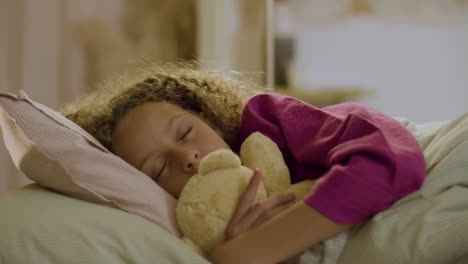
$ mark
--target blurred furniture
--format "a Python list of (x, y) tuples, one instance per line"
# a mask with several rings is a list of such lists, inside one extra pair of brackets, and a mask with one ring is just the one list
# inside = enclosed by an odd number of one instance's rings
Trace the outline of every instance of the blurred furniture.
[(355, 101), (362, 98), (374, 95), (374, 91), (370, 89), (366, 89), (355, 87), (325, 87), (314, 89), (307, 89), (276, 87), (275, 92), (282, 93), (294, 97), (320, 108), (325, 106), (337, 104), (351, 101)]

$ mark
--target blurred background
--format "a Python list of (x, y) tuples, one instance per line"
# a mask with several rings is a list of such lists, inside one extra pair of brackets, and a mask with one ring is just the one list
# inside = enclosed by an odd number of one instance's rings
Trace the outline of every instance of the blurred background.
[[(203, 68), (242, 72), (261, 84), (292, 95), (321, 107), (347, 101), (363, 102), (393, 116), (402, 116), (419, 123), (451, 119), (468, 110), (468, 0), (219, 0), (0, 0), (0, 92), (26, 91), (32, 99), (55, 109), (86, 91), (92, 90), (98, 82), (110, 77), (114, 73), (132, 67), (144, 57), (154, 61), (167, 62), (183, 59), (199, 59)], [(0, 144), (0, 192), (29, 182), (13, 166), (3, 144)]]

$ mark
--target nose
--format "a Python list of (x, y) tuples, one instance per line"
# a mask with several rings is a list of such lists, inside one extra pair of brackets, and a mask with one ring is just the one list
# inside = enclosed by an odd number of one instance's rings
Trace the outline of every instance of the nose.
[(200, 152), (196, 150), (192, 149), (186, 149), (182, 154), (182, 163), (183, 169), (185, 172), (194, 174), (197, 173), (199, 167), (200, 157)]

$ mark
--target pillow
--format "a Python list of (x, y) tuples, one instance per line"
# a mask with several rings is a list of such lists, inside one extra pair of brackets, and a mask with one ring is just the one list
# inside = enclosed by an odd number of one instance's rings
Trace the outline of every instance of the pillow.
[(147, 176), (109, 151), (94, 138), (80, 127), (60, 114), (28, 98), (23, 91), (18, 95), (0, 93), (0, 122), (6, 147), (16, 167), (32, 180), (44, 186), (66, 195), (84, 200), (117, 208), (142, 216), (162, 226), (173, 234), (180, 236), (175, 219), (175, 208), (176, 200)]
[(135, 263), (143, 264), (166, 263), (173, 263), (208, 264), (209, 262), (200, 256), (181, 240), (167, 232), (161, 227), (139, 216), (115, 209), (91, 203), (62, 195), (46, 189), (36, 184), (32, 184), (17, 190), (11, 191), (0, 196), (0, 263), (27, 264), (31, 263), (52, 264), (77, 264), (100, 263), (124, 264)]

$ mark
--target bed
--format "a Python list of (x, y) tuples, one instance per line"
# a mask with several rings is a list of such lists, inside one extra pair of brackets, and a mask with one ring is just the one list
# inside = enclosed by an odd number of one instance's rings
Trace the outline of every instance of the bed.
[[(126, 180), (102, 170), (91, 179), (77, 175), (74, 169), (88, 170), (82, 162), (61, 162), (66, 157), (85, 160), (89, 155), (90, 161), (96, 162), (95, 155), (110, 155), (82, 131), (60, 118), (51, 110), (31, 100), (24, 94), (17, 95), (1, 94), (0, 99), (1, 124), (5, 143), (17, 167), (37, 183), (19, 188), (0, 195), (0, 263), (160, 263), (209, 263), (181, 241), (173, 228), (170, 208), (174, 203), (157, 189), (149, 189), (151, 197), (139, 196), (138, 187), (148, 183), (142, 176), (126, 167), (118, 168), (133, 174), (128, 187), (114, 183)], [(450, 121), (421, 124), (416, 124), (404, 118), (398, 118), (417, 138), (423, 149), (427, 164), (427, 178), (421, 190), (398, 201), (392, 208), (375, 216), (368, 222), (358, 226), (296, 256), (285, 262), (306, 264), (319, 263), (461, 263), (468, 263), (468, 113)], [(65, 132), (64, 146), (48, 149), (53, 141), (57, 146)], [(165, 205), (151, 203), (145, 200), (162, 198)], [(86, 148), (94, 148), (95, 152), (81, 152)], [(115, 196), (116, 190), (126, 194)], [(42, 142), (38, 135), (49, 139)]]

